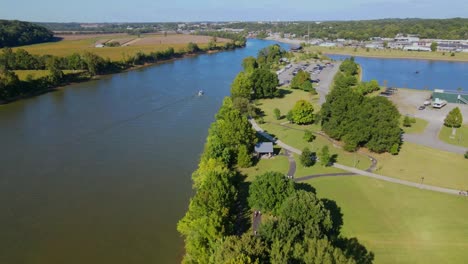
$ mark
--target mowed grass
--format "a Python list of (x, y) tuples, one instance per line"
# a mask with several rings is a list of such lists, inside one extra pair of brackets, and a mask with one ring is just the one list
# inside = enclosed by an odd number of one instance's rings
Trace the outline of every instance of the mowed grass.
[(411, 123), (411, 127), (405, 127), (403, 126), (403, 122), (404, 116), (402, 116), (401, 119), (401, 126), (405, 133), (412, 134), (422, 134), (427, 126), (429, 122), (423, 119), (420, 118), (410, 117), (413, 118), (417, 121), (415, 123)]
[(439, 134), (439, 139), (449, 144), (451, 144), (466, 147), (468, 148), (468, 125), (464, 124), (459, 128), (456, 129), (456, 133), (454, 137), (452, 139), (452, 128), (447, 127), (443, 126)]
[(455, 56), (451, 56), (451, 52), (445, 52), (445, 56), (443, 52), (423, 52), (409, 51), (390, 49), (376, 50), (378, 49), (370, 49), (367, 52), (365, 48), (359, 48), (355, 51), (353, 47), (323, 47), (313, 46), (308, 48), (311, 51), (315, 52), (319, 51), (326, 54), (333, 54), (346, 55), (368, 57), (391, 58), (397, 58), (420, 59), (436, 60), (459, 61), (468, 61), (468, 53), (464, 52), (455, 53)]
[(463, 157), (463, 155), (443, 151), (408, 142), (404, 142), (399, 154), (395, 156), (387, 153), (383, 154), (372, 154), (378, 161), (376, 173), (387, 176), (402, 179), (419, 183), (424, 176), (424, 183), (431, 185), (438, 186), (460, 190), (468, 190), (468, 160)]
[[(156, 35), (141, 36), (142, 39), (151, 38), (157, 41), (152, 41), (144, 45), (135, 45), (116, 47), (108, 47), (96, 48), (94, 44), (108, 40), (115, 40), (132, 37), (132, 36), (122, 35), (109, 35), (85, 39), (71, 40), (66, 40), (23, 46), (13, 49), (15, 50), (19, 48), (24, 49), (32, 54), (41, 55), (53, 55), (62, 57), (70, 55), (74, 53), (82, 53), (86, 51), (94, 53), (104, 58), (109, 58), (110, 60), (117, 61), (130, 57), (140, 51), (147, 54), (151, 52), (167, 50), (166, 49), (171, 47), (178, 51), (180, 51), (186, 48), (188, 43), (179, 43), (187, 36), (181, 35), (170, 35), (174, 43), (158, 43), (157, 38), (164, 38), (164, 36), (154, 36)], [(204, 43), (198, 43), (198, 46), (202, 48), (206, 47), (208, 42)], [(133, 36), (136, 40), (138, 36)], [(219, 43), (217, 45), (223, 45), (225, 44)]]
[[(47, 70), (14, 70), (15, 74), (17, 75), (20, 80), (26, 80), (28, 76), (30, 76), (34, 79), (38, 79), (49, 75), (51, 71)], [(77, 71), (71, 70), (62, 70), (62, 71), (65, 75), (67, 74), (74, 73), (78, 73), (82, 71), (80, 70), (75, 70)]]
[(256, 176), (263, 174), (270, 171), (278, 172), (282, 173), (286, 175), (289, 169), (289, 164), (287, 156), (275, 156), (269, 159), (260, 159), (256, 165), (252, 167), (248, 168), (239, 168), (238, 170), (245, 175), (249, 177), (245, 180), (250, 181), (254, 180)]
[(386, 263), (390, 264), (399, 263), (466, 263), (468, 258), (468, 201), (468, 197), (455, 196), (418, 189), (360, 176), (352, 176), (350, 177), (336, 177), (312, 179), (307, 182), (314, 186), (319, 197), (334, 200), (341, 209), (344, 224), (341, 233), (347, 237), (355, 237), (364, 245), (375, 254), (375, 264)]
[(334, 167), (327, 167), (320, 165), (322, 164), (317, 163), (312, 166), (308, 167), (303, 166), (300, 161), (300, 156), (294, 153), (294, 157), (296, 162), (296, 169), (295, 178), (301, 178), (301, 177), (319, 174), (337, 173), (346, 172), (342, 170)]

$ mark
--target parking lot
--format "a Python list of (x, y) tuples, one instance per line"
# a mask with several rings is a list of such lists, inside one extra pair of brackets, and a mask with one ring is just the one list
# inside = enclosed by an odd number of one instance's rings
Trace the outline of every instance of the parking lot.
[[(338, 70), (341, 62), (335, 62), (327, 64), (327, 62), (313, 61), (308, 62), (294, 63), (287, 67), (280, 73), (278, 75), (280, 86), (285, 86), (289, 85), (294, 75), (293, 73), (298, 71), (301, 69), (311, 74), (311, 80), (314, 80), (313, 86), (319, 94), (320, 98), (319, 103), (322, 104), (325, 102), (325, 97), (328, 93), (332, 82), (334, 77)], [(318, 80), (320, 82), (314, 82)]]

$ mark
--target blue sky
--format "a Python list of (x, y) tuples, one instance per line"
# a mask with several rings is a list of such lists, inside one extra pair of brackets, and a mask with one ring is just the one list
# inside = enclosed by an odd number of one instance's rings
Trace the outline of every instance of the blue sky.
[(409, 17), (432, 18), (468, 17), (468, 0), (451, 0), (447, 1), (435, 0), (290, 0), (236, 0), (232, 1), (200, 0), (125, 0), (82, 0), (78, 1), (62, 0), (0, 0), (0, 19), (15, 19), (40, 22), (147, 22), (170, 21), (216, 21), (297, 20), (346, 20), (388, 18), (405, 18)]

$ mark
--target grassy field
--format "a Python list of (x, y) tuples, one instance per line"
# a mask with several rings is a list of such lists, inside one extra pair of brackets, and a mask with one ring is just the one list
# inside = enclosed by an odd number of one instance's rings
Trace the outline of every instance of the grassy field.
[(468, 125), (465, 124), (456, 130), (456, 134), (454, 138), (451, 138), (452, 134), (452, 129), (447, 127), (443, 126), (439, 134), (439, 139), (449, 144), (451, 144), (466, 147), (468, 148)]
[(356, 167), (360, 169), (367, 169), (371, 164), (370, 160), (365, 155), (350, 153), (346, 152), (340, 148), (333, 146), (333, 144), (326, 139), (317, 135), (317, 137), (311, 144), (303, 139), (304, 132), (302, 131), (306, 129), (313, 131), (319, 131), (321, 127), (315, 124), (302, 126), (302, 125), (287, 124), (287, 127), (280, 124), (287, 121), (284, 117), (280, 120), (276, 120), (273, 113), (273, 108), (278, 108), (283, 116), (292, 108), (297, 101), (302, 99), (311, 101), (314, 106), (315, 112), (317, 112), (319, 108), (318, 101), (318, 95), (311, 95), (308, 93), (301, 90), (284, 89), (287, 93), (283, 98), (267, 99), (259, 100), (257, 106), (263, 111), (264, 115), (263, 119), (266, 123), (260, 125), (264, 130), (278, 138), (283, 142), (294, 147), (302, 150), (304, 147), (308, 147), (314, 152), (319, 152), (324, 145), (328, 145), (332, 154), (338, 154), (338, 163), (353, 167), (356, 161), (357, 166)]
[[(49, 70), (14, 70), (15, 74), (17, 75), (20, 80), (26, 80), (29, 74), (33, 79), (37, 79), (49, 75)], [(66, 70), (63, 70), (61, 71), (65, 74), (73, 73), (77, 73), (81, 71)]]
[(294, 156), (296, 163), (296, 169), (295, 178), (300, 178), (306, 176), (317, 174), (331, 173), (335, 173), (346, 172), (342, 170), (334, 167), (325, 167), (317, 163), (310, 167), (304, 167), (300, 162), (299, 155), (294, 154)]
[(464, 52), (455, 53), (455, 56), (451, 56), (449, 52), (446, 52), (444, 56), (442, 52), (422, 52), (408, 51), (389, 49), (382, 50), (370, 49), (367, 51), (363, 48), (359, 48), (355, 51), (353, 47), (323, 47), (313, 46), (308, 48), (309, 50), (315, 52), (319, 51), (326, 54), (335, 54), (350, 55), (368, 57), (391, 58), (398, 58), (419, 59), (436, 60), (459, 61), (468, 61), (468, 53)]
[(442, 151), (411, 143), (405, 141), (399, 154), (394, 156), (387, 153), (383, 154), (372, 154), (378, 161), (376, 173), (388, 176), (416, 182), (421, 182), (421, 177), (424, 177), (424, 183), (426, 184), (462, 190), (468, 190), (468, 160), (464, 159), (463, 155)]
[[(121, 60), (126, 57), (131, 56), (140, 51), (145, 53), (149, 53), (155, 51), (161, 51), (171, 47), (176, 50), (183, 50), (189, 42), (197, 43), (201, 47), (206, 47), (211, 38), (206, 36), (182, 35), (169, 35), (165, 37), (162, 35), (149, 35), (133, 36), (120, 34), (118, 35), (96, 35), (90, 38), (65, 39), (60, 41), (24, 46), (16, 48), (15, 49), (21, 48), (33, 54), (44, 55), (48, 54), (58, 56), (66, 56), (76, 52), (80, 53), (86, 51), (95, 53), (105, 58), (109, 58), (112, 60)], [(132, 43), (128, 46), (95, 48), (95, 44), (110, 41), (129, 40), (133, 38)], [(224, 45), (225, 40), (218, 38), (218, 45)]]
[(273, 158), (267, 159), (260, 159), (256, 165), (252, 167), (248, 168), (239, 168), (239, 171), (243, 174), (248, 176), (247, 181), (252, 181), (257, 176), (269, 171), (280, 172), (286, 175), (289, 168), (289, 164), (287, 156), (274, 156)]
[(307, 181), (317, 189), (318, 196), (336, 201), (343, 214), (343, 223), (342, 234), (347, 237), (357, 237), (359, 241), (375, 254), (375, 263), (465, 263), (468, 256), (468, 220), (468, 198), (448, 195), (395, 184), (359, 176), (350, 177), (322, 178)]
[(422, 134), (427, 126), (429, 122), (423, 119), (420, 118), (410, 117), (413, 118), (417, 121), (414, 123), (412, 123), (411, 127), (405, 127), (402, 125), (403, 123), (404, 116), (402, 116), (401, 119), (401, 126), (405, 133), (412, 134)]

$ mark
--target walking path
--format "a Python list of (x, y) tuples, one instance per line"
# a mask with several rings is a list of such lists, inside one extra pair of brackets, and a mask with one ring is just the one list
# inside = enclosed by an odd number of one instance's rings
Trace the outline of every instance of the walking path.
[(290, 177), (294, 177), (294, 176), (296, 169), (296, 162), (294, 158), (294, 157), (291, 152), (285, 149), (285, 154), (282, 154), (287, 157), (289, 162), (289, 169), (287, 175)]
[[(354, 174), (360, 175), (385, 181), (404, 185), (412, 187), (444, 193), (456, 195), (460, 194), (460, 190), (457, 190), (417, 183), (399, 179), (385, 176), (377, 174), (367, 171), (361, 170), (343, 165), (342, 164), (334, 163), (333, 166), (340, 169), (350, 172)], [(274, 143), (288, 151), (301, 155), (302, 151), (299, 150), (284, 143), (279, 140), (274, 138), (263, 130), (255, 121), (252, 117), (249, 121), (254, 129), (261, 135), (266, 138), (270, 140)], [(313, 177), (318, 175), (312, 175), (307, 177)], [(332, 175), (326, 175), (331, 177)], [(338, 175), (333, 175), (334, 177)]]

